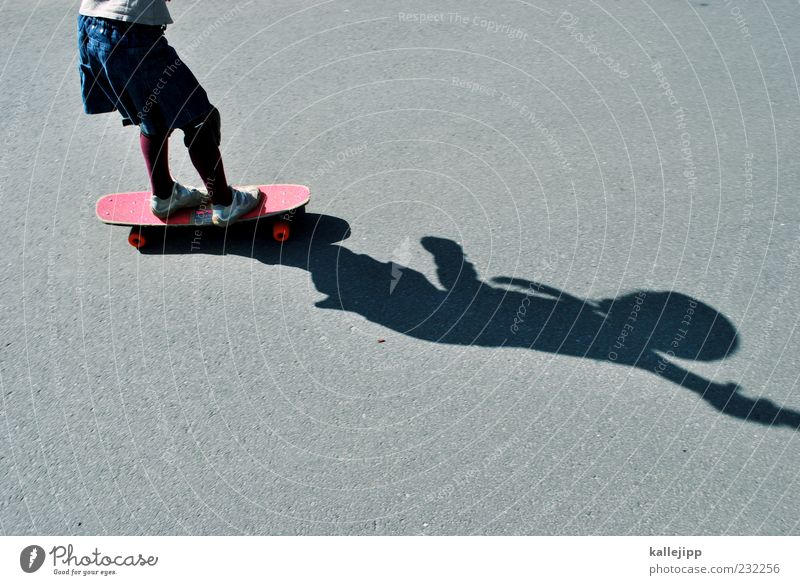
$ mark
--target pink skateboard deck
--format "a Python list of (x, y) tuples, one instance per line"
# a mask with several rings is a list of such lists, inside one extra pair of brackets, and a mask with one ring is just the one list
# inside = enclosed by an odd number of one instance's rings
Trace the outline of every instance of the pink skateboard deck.
[[(140, 228), (166, 226), (210, 226), (212, 213), (211, 205), (203, 205), (197, 208), (179, 210), (165, 219), (161, 219), (152, 214), (150, 207), (150, 191), (109, 194), (99, 199), (96, 205), (96, 216), (102, 221), (109, 224), (135, 226), (128, 239), (130, 244), (137, 248), (142, 248), (147, 241)], [(295, 210), (299, 211), (303, 209), (310, 199), (310, 192), (307, 186), (288, 184), (258, 185), (262, 195), (260, 205), (242, 217), (239, 222), (249, 221), (280, 216), (273, 224), (273, 237), (278, 241), (287, 240), (290, 234), (290, 226)]]
[[(150, 191), (141, 192), (117, 193), (104, 196), (96, 203), (96, 216), (102, 221), (110, 224), (134, 226), (158, 226), (175, 225), (198, 226), (211, 225), (211, 205), (179, 210), (165, 219), (157, 218), (150, 210)], [(262, 195), (261, 205), (244, 216), (239, 221), (253, 220), (288, 212), (306, 205), (311, 197), (308, 187), (301, 185), (277, 184), (275, 185), (258, 185)]]

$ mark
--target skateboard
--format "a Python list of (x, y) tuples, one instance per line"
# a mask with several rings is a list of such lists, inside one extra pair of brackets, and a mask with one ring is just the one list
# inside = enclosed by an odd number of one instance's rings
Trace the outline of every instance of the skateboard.
[[(216, 229), (211, 222), (212, 212), (210, 204), (198, 207), (178, 210), (165, 219), (161, 219), (152, 214), (150, 207), (150, 191), (118, 193), (106, 195), (97, 201), (96, 212), (98, 219), (107, 224), (133, 226), (127, 240), (134, 248), (141, 249), (148, 243), (144, 228), (153, 228), (171, 226), (191, 226), (198, 227), (211, 226)], [(260, 205), (243, 216), (237, 223), (262, 220), (271, 221), (273, 238), (281, 243), (290, 237), (292, 222), (301, 215), (310, 198), (310, 192), (307, 186), (288, 184), (258, 185), (262, 195)]]

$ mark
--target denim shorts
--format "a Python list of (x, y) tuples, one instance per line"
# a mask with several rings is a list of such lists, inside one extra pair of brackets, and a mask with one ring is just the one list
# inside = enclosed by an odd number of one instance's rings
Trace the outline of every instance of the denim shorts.
[(84, 109), (89, 114), (119, 111), (123, 118), (123, 125), (138, 124), (143, 133), (154, 136), (185, 126), (208, 115), (212, 108), (205, 91), (165, 38), (164, 27), (143, 25), (79, 15), (78, 26), (79, 68)]

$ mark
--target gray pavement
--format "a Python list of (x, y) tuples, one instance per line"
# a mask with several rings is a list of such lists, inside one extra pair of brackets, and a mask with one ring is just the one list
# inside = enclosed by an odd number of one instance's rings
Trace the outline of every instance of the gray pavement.
[[(147, 188), (135, 130), (123, 128), (117, 115), (83, 115), (75, 57), (76, 1), (0, 1), (0, 194), (4, 216), (0, 289), (0, 533), (24, 534), (799, 534), (800, 519), (800, 392), (798, 388), (800, 224), (798, 196), (800, 11), (796, 2), (580, 2), (351, 0), (243, 2), (173, 1), (169, 39), (203, 83), (223, 116), (223, 150), (230, 179), (236, 183), (287, 182), (309, 184), (313, 195), (302, 233), (280, 248), (262, 228), (201, 233), (175, 229), (142, 254), (126, 244), (127, 230), (97, 222), (93, 204), (103, 193)], [(184, 183), (197, 180), (178, 135), (172, 141), (173, 171)]]

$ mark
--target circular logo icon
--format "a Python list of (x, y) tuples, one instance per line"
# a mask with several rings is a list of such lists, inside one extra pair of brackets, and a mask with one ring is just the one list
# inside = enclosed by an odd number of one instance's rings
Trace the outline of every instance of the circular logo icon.
[(37, 545), (29, 545), (23, 549), (20, 555), (20, 565), (23, 571), (27, 573), (33, 573), (40, 569), (45, 560), (45, 552), (43, 548)]

